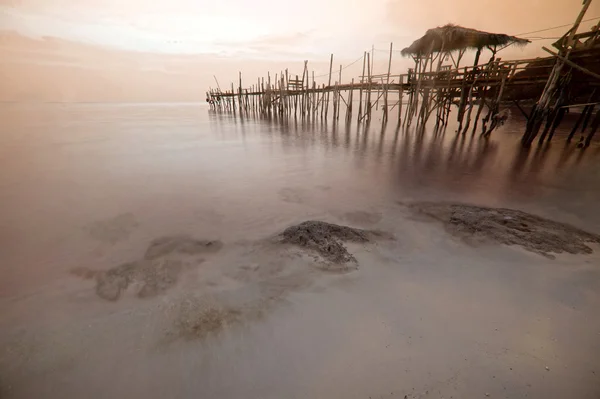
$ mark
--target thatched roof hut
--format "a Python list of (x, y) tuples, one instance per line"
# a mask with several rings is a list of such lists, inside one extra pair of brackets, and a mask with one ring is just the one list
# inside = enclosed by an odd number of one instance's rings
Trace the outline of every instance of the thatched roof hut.
[(463, 27), (457, 25), (449, 24), (444, 26), (428, 30), (424, 36), (416, 40), (408, 47), (403, 49), (401, 53), (405, 56), (428, 54), (434, 52), (449, 52), (457, 50), (461, 50), (472, 49), (479, 50), (485, 47), (505, 46), (506, 45), (514, 44), (523, 46), (531, 41), (517, 37), (504, 34), (491, 33)]

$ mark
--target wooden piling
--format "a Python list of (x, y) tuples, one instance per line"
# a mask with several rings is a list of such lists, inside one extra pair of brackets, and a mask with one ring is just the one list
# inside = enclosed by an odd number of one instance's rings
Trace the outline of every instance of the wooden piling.
[(587, 147), (590, 145), (592, 139), (600, 126), (600, 109), (596, 114), (594, 119), (591, 125), (590, 132), (587, 137), (586, 137), (584, 146)]
[(366, 52), (364, 52), (363, 55), (363, 64), (362, 73), (360, 81), (359, 96), (359, 103), (358, 116), (357, 123), (360, 123), (362, 117), (362, 113), (363, 87), (364, 79), (366, 64), (367, 57), (366, 56)]
[[(346, 120), (349, 125), (351, 122), (353, 103), (353, 95), (354, 91), (352, 88), (349, 92), (349, 97), (347, 107), (346, 116)], [(354, 87), (354, 78), (352, 78), (351, 83), (351, 87)]]
[(340, 64), (339, 71), (337, 86), (337, 102), (336, 119), (339, 119), (339, 114), (340, 108), (339, 110), (341, 99), (341, 95), (340, 86), (342, 83), (342, 72), (343, 66), (341, 65)]
[(384, 113), (383, 118), (387, 123), (388, 115), (388, 96), (390, 79), (391, 69), (392, 57), (393, 47), (393, 43), (390, 43), (389, 57), (387, 74), (386, 85), (384, 89)]
[(328, 116), (329, 100), (329, 93), (331, 85), (332, 72), (333, 60), (333, 54), (331, 54), (330, 61), (329, 73), (328, 84), (328, 89), (326, 97), (325, 110), (325, 119), (326, 121)]
[(403, 99), (403, 86), (404, 82), (403, 80), (404, 76), (402, 74), (399, 79), (400, 88), (399, 91), (398, 113), (398, 126), (400, 126), (402, 119), (402, 111), (403, 103), (402, 105)]
[(367, 122), (370, 122), (371, 116), (371, 70), (370, 55), (371, 54), (367, 53), (367, 85), (368, 83), (367, 89), (366, 110), (366, 116)]

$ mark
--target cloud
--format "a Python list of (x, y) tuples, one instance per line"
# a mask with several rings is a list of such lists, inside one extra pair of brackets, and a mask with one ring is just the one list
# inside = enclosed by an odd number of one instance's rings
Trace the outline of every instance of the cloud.
[(178, 54), (200, 54), (266, 56), (271, 51), (279, 55), (295, 55), (325, 54), (331, 51), (362, 50), (368, 36), (364, 32), (372, 32), (381, 20), (380, 11), (386, 0), (372, 0), (365, 9), (365, 0), (306, 0), (300, 5), (291, 2), (287, 5), (275, 0), (230, 0), (226, 2), (209, 2), (193, 0), (158, 0), (151, 2), (138, 0), (56, 0), (50, 2), (43, 0), (20, 0), (16, 6), (0, 5), (0, 29), (12, 30), (31, 37), (51, 36), (86, 43), (133, 51)]

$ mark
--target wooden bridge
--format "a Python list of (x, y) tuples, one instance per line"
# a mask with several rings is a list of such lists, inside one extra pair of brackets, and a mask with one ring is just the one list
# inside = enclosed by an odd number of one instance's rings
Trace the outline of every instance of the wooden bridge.
[[(592, 120), (593, 111), (600, 101), (600, 30), (597, 26), (588, 32), (577, 34), (577, 29), (591, 1), (587, 0), (572, 28), (555, 44), (556, 52), (543, 48), (551, 56), (544, 58), (504, 61), (496, 57), (498, 51), (510, 44), (525, 44), (527, 40), (500, 34), (493, 34), (450, 25), (428, 31), (426, 35), (402, 51), (413, 58), (415, 65), (404, 74), (391, 74), (393, 47), (390, 43), (387, 74), (373, 75), (372, 53), (364, 52), (362, 74), (348, 83), (342, 83), (342, 65), (337, 72), (333, 83), (333, 54), (331, 58), (327, 84), (317, 85), (313, 72), (309, 74), (307, 60), (302, 75), (290, 76), (287, 71), (260, 79), (248, 87), (243, 87), (241, 71), (237, 88), (232, 82), (230, 90), (210, 89), (207, 93), (207, 100), (213, 108), (230, 112), (251, 113), (310, 119), (328, 119), (330, 106), (334, 121), (338, 121), (343, 111), (346, 122), (351, 122), (355, 113), (357, 123), (370, 122), (374, 109), (381, 109), (383, 123), (387, 123), (391, 111), (396, 108), (397, 121), (406, 127), (416, 122), (417, 128), (422, 127), (434, 116), (436, 129), (446, 126), (453, 106), (457, 108), (458, 133), (466, 134), (470, 129), (474, 135), (481, 121), (481, 134), (487, 136), (503, 121), (502, 107), (516, 105), (529, 122), (523, 140), (523, 145), (530, 145), (545, 121), (545, 126), (539, 140), (551, 139), (567, 109), (582, 106), (584, 111), (569, 137), (570, 141), (579, 127), (590, 129), (585, 141), (586, 147), (600, 126), (600, 110)], [(460, 67), (460, 61), (467, 48), (477, 49), (475, 66)], [(486, 64), (476, 64), (484, 47), (492, 51), (492, 58)], [(529, 112), (520, 104), (524, 101), (537, 102)], [(447, 42), (444, 37), (460, 38), (459, 42)]]

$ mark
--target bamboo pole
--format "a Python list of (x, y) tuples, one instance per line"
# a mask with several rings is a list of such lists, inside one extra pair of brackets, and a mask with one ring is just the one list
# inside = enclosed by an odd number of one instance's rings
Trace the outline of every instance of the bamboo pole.
[(399, 81), (400, 85), (399, 94), (398, 116), (398, 125), (400, 125), (402, 118), (402, 111), (403, 103), (402, 105), (403, 99), (403, 80), (404, 76), (400, 75)]
[(346, 120), (349, 125), (351, 122), (352, 112), (353, 102), (354, 82), (354, 78), (352, 78), (351, 83), (351, 88), (349, 91), (349, 98), (347, 106), (346, 116)]
[(576, 122), (567, 138), (567, 142), (570, 142), (581, 124), (581, 123), (586, 116), (590, 106), (586, 105), (583, 110)]
[(383, 118), (387, 123), (388, 115), (388, 96), (390, 77), (391, 69), (392, 57), (393, 47), (393, 43), (394, 42), (390, 43), (389, 57), (387, 75), (386, 85), (384, 89), (384, 114)]
[(362, 112), (363, 88), (365, 71), (366, 65), (366, 61), (367, 57), (366, 56), (366, 52), (364, 52), (363, 55), (363, 65), (359, 91), (359, 106), (357, 123), (360, 123), (362, 116)]
[(238, 101), (240, 115), (243, 111), (242, 90), (242, 84), (241, 71), (239, 71), (239, 78), (238, 97)]
[(329, 74), (326, 100), (325, 109), (325, 119), (327, 120), (328, 115), (329, 101), (329, 97), (331, 86), (332, 71), (333, 61), (333, 54), (331, 54), (330, 61)]
[(579, 65), (571, 61), (557, 53), (552, 51), (545, 47), (542, 47), (543, 50), (558, 58), (560, 60), (564, 62), (568, 65), (592, 77), (596, 79), (600, 79), (600, 75), (593, 72), (586, 68), (582, 67)]
[(337, 97), (338, 95), (337, 104), (337, 109), (336, 113), (337, 119), (339, 119), (340, 109), (339, 110), (340, 104), (341, 94), (340, 87), (341, 83), (342, 85), (342, 65), (340, 65), (338, 79)]
[(466, 96), (467, 94), (465, 90), (466, 89), (467, 73), (467, 69), (465, 66), (463, 69), (463, 74), (461, 88), (461, 94), (458, 106), (458, 109), (457, 122), (459, 122), (458, 130), (456, 131), (460, 132), (462, 128), (462, 126), (464, 115)]
[(272, 100), (271, 95), (272, 97), (273, 93), (271, 86), (271, 81), (270, 72), (268, 72), (267, 77), (267, 90), (269, 95), (267, 97), (266, 95), (267, 101), (268, 113), (271, 114), (272, 108)]
[(317, 97), (316, 86), (315, 78), (314, 73), (314, 69), (312, 72), (312, 83), (313, 81), (312, 90), (313, 90), (312, 94), (312, 98), (311, 111), (313, 114), (313, 120), (315, 116), (315, 106)]
[(403, 126), (407, 127), (410, 125), (409, 121), (409, 115), (413, 100), (415, 88), (414, 87), (415, 72), (417, 64), (417, 60), (415, 58), (415, 69), (412, 69), (412, 74), (410, 67), (407, 74), (407, 83), (409, 86), (409, 93), (408, 98), (407, 105), (404, 117)]
[(595, 106), (596, 105), (592, 104), (586, 116), (583, 121), (583, 123), (581, 129), (581, 133), (582, 133), (586, 130), (592, 115), (594, 111)]
[(325, 85), (323, 82), (322, 86), (321, 101), (321, 118), (322, 120), (324, 116), (325, 106), (325, 102), (326, 94), (325, 89)]
[(554, 135), (554, 133), (556, 129), (559, 125), (564, 117), (564, 116), (566, 112), (566, 108), (561, 107), (557, 112), (556, 116), (555, 117), (551, 128), (548, 137), (547, 141), (550, 142)]
[(337, 115), (337, 106), (339, 99), (338, 95), (337, 94), (338, 82), (336, 81), (334, 82), (333, 95), (332, 103), (333, 113), (333, 119), (334, 123), (335, 123)]
[[(310, 81), (309, 80), (308, 67), (307, 69), (308, 60), (305, 60), (304, 63), (303, 77), (302, 84), (303, 93), (302, 110), (302, 117), (306, 117), (307, 110), (309, 106), (309, 98), (308, 93)], [(306, 76), (306, 84), (305, 86), (304, 82)]]
[(235, 99), (234, 92), (235, 94), (234, 88), (233, 81), (231, 84), (231, 94), (232, 106), (232, 110), (234, 113), (235, 115), (235, 107), (236, 109)]
[(367, 72), (368, 76), (367, 77), (368, 81), (367, 82), (367, 89), (366, 112), (367, 122), (370, 122), (371, 112), (371, 68), (370, 55), (371, 54), (367, 53), (367, 67), (368, 65)]
[[(503, 74), (501, 83), (497, 97), (493, 106), (493, 115), (497, 115), (498, 113), (498, 108), (502, 98), (505, 85), (507, 79), (507, 75)], [(484, 135), (489, 136), (493, 130), (491, 127), (486, 134)]]
[(319, 98), (319, 91), (315, 81), (313, 81), (313, 91), (314, 89), (313, 96), (313, 104), (312, 108), (313, 116), (313, 120), (316, 120), (317, 114), (318, 116)]
[(551, 100), (555, 92), (555, 88), (558, 82), (562, 69), (569, 57), (571, 50), (570, 46), (572, 46), (574, 37), (585, 14), (591, 3), (591, 0), (584, 0), (582, 8), (573, 26), (568, 33), (568, 37), (562, 43), (561, 49), (557, 55), (562, 56), (557, 58), (549, 77), (543, 92), (535, 107), (535, 112), (532, 112), (531, 119), (525, 132), (522, 139), (522, 144), (527, 147), (532, 143), (538, 133), (544, 118), (548, 117), (548, 111)]
[(590, 132), (587, 137), (586, 137), (584, 146), (587, 147), (590, 145), (592, 139), (596, 133), (600, 125), (600, 109), (596, 114), (594, 119), (592, 123)]

